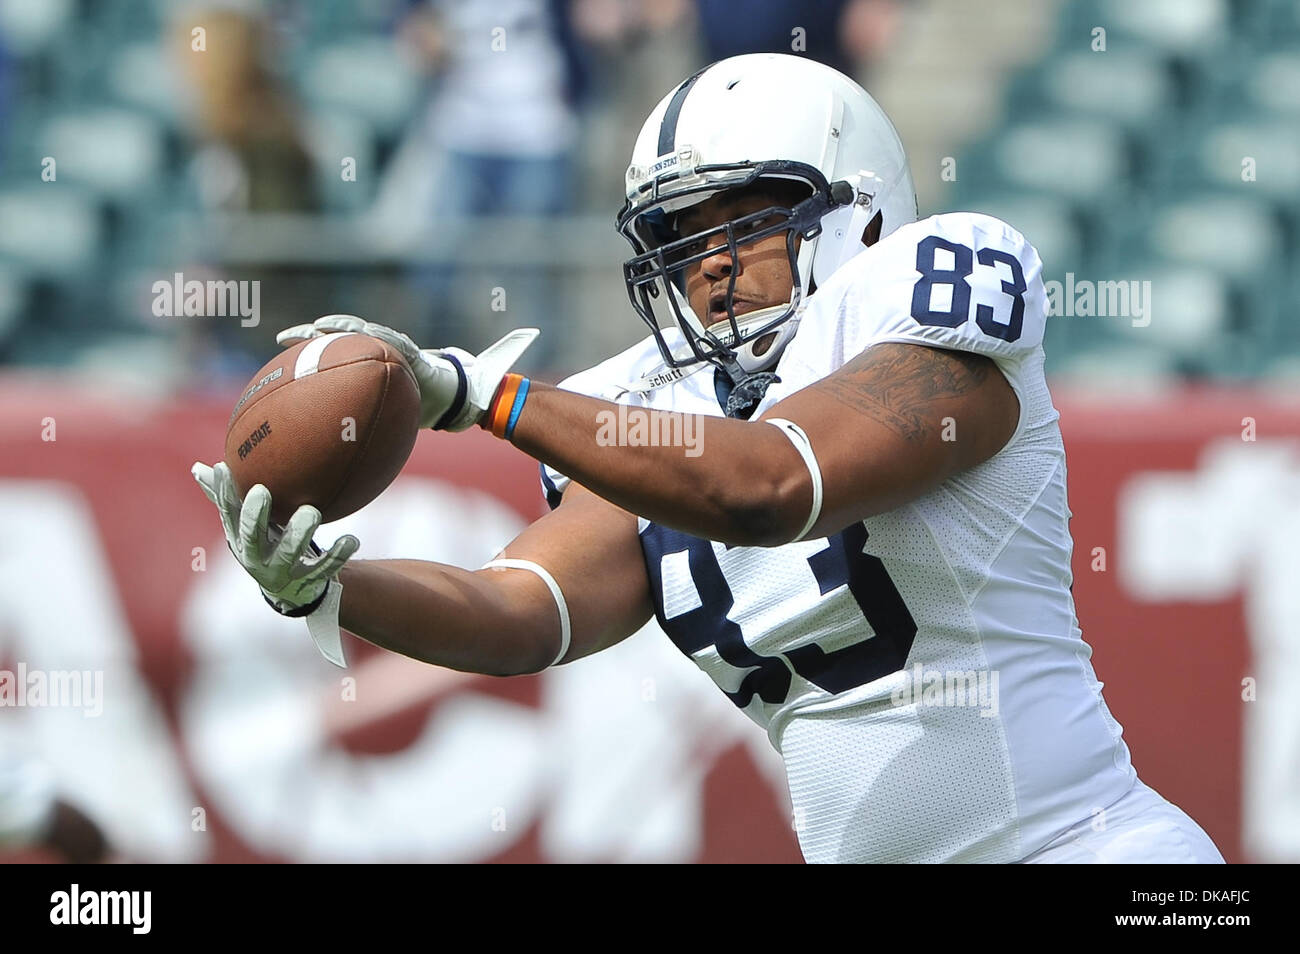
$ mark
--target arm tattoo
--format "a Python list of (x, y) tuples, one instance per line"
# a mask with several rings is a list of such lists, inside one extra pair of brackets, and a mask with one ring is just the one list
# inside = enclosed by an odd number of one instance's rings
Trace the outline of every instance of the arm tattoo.
[(959, 396), (977, 389), (988, 377), (992, 364), (991, 359), (974, 353), (899, 343), (883, 343), (869, 348), (831, 375), (811, 387), (856, 412), (867, 416), (884, 425), (912, 444), (921, 441), (934, 419), (927, 406), (938, 400)]

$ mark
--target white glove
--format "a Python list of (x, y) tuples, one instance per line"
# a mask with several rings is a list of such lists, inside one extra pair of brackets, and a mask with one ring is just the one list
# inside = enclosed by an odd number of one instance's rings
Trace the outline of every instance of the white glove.
[(341, 586), (335, 578), (360, 545), (353, 535), (343, 535), (324, 553), (311, 540), (321, 521), (321, 512), (308, 504), (298, 508), (283, 528), (269, 523), (272, 500), (268, 488), (259, 484), (252, 487), (241, 503), (227, 464), (220, 462), (212, 467), (196, 461), (191, 472), (207, 497), (217, 506), (227, 542), (234, 556), (260, 586), (265, 600), (284, 616), (307, 616), (309, 631), (323, 655), (338, 666), (345, 666), (337, 621)]
[(528, 328), (511, 331), (476, 357), (458, 348), (422, 350), (405, 334), (351, 315), (329, 315), (310, 323), (291, 327), (277, 334), (277, 342), (283, 346), (290, 346), (319, 335), (340, 332), (352, 332), (379, 338), (399, 351), (410, 367), (417, 381), (421, 398), (421, 427), (453, 431), (461, 431), (479, 423), (505, 375), (541, 332)]

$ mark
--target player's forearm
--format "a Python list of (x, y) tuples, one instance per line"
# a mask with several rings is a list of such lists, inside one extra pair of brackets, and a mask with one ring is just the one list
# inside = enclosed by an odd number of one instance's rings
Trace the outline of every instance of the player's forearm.
[[(532, 619), (533, 604), (508, 592), (502, 583), (483, 574), (441, 564), (412, 560), (351, 561), (340, 574), (343, 591), (339, 614), (342, 627), (377, 646), (425, 662), (457, 670), (492, 675), (513, 675), (538, 671), (555, 655), (548, 619)], [(553, 607), (543, 608), (553, 617)]]
[[(787, 438), (773, 427), (750, 422), (638, 409), (624, 409), (628, 414), (643, 415), (640, 422), (620, 414), (618, 405), (533, 383), (511, 439), (516, 446), (627, 511), (696, 536), (734, 545), (770, 545), (787, 542), (801, 529), (811, 506), (811, 482), (805, 465)], [(691, 442), (671, 439), (691, 435)], [(646, 446), (653, 434), (656, 446)]]

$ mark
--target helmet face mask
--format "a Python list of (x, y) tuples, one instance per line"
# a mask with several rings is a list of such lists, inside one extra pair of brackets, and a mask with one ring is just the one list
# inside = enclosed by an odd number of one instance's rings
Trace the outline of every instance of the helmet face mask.
[[(708, 362), (728, 372), (734, 382), (771, 370), (796, 332), (807, 296), (868, 245), (917, 217), (915, 195), (901, 141), (885, 113), (866, 91), (841, 73), (807, 58), (784, 54), (746, 54), (715, 62), (693, 74), (664, 96), (645, 121), (635, 143), (625, 179), (626, 202), (616, 225), (634, 251), (623, 272), (632, 307), (651, 331), (664, 361), (672, 370)], [(773, 306), (777, 289), (769, 283), (764, 308), (741, 300), (743, 315), (736, 315), (736, 277), (752, 243), (767, 240), (767, 250), (783, 230), (792, 286), (788, 301)], [(747, 202), (734, 211), (746, 213), (694, 235), (679, 235), (679, 213), (712, 197), (769, 183), (780, 186), (769, 209)], [(720, 301), (724, 275), (710, 273), (712, 291), (707, 315), (696, 315), (687, 298), (687, 281), (707, 258), (718, 257), (718, 273), (724, 268), (723, 253), (732, 258), (724, 302)], [(741, 280), (741, 299), (755, 282)], [(788, 194), (792, 183), (803, 187), (797, 195)]]
[[(619, 229), (639, 253), (624, 264), (624, 277), (632, 307), (651, 330), (666, 364), (673, 369), (708, 361), (738, 378), (755, 369), (738, 366), (738, 351), (767, 336), (791, 319), (806, 294), (798, 261), (801, 241), (812, 241), (820, 233), (822, 217), (845, 201), (847, 190), (832, 188), (817, 169), (798, 163), (775, 161), (728, 168), (726, 179), (684, 185), (677, 190), (655, 181), (646, 202), (627, 207), (619, 219)], [(737, 316), (734, 295), (742, 249), (783, 233), (792, 285), (788, 302)], [(684, 236), (674, 227), (681, 211), (718, 195), (760, 189), (769, 182), (773, 191), (789, 191), (790, 185), (803, 186), (807, 197), (795, 203), (770, 205)], [(705, 260), (726, 252), (731, 259), (724, 305), (727, 318), (707, 326), (686, 301), (686, 278)], [(690, 351), (672, 350), (663, 334), (666, 326), (678, 328)]]

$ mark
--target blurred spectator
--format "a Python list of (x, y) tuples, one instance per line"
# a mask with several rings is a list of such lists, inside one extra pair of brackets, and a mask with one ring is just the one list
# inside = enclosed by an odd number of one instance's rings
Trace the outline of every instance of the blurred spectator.
[(648, 4), (639, 0), (572, 0), (571, 9), (575, 32), (593, 50), (601, 103), (584, 154), (583, 182), (599, 197), (602, 212), (621, 203), (626, 158), (643, 119), (666, 91), (701, 66), (734, 55), (757, 52), (778, 52), (809, 56), (859, 79), (897, 34), (903, 0), (811, 0), (799, 4), (770, 0), (664, 0)]
[(849, 70), (849, 75), (863, 78), (886, 53), (898, 34), (903, 16), (904, 0), (849, 0), (841, 13), (838, 26), (840, 46), (856, 69)]
[(571, 8), (574, 30), (591, 53), (595, 77), (592, 84), (595, 102), (587, 117), (587, 134), (583, 149), (581, 174), (588, 209), (609, 217), (624, 203), (624, 175), (633, 144), (643, 121), (664, 93), (705, 62), (699, 42), (692, 0), (660, 0), (651, 4), (635, 0), (572, 0)]
[[(173, 20), (173, 42), (189, 87), (191, 130), (196, 142), (188, 171), (196, 202), (206, 212), (320, 212), (323, 204), (303, 130), (302, 112), (291, 92), (271, 68), (274, 34), (259, 4), (219, 1), (209, 6), (188, 7)], [(261, 305), (270, 314), (254, 328), (244, 328), (238, 321), (182, 322), (182, 351), (193, 370), (193, 379), (207, 383), (245, 379), (279, 348), (274, 341), (276, 331), (294, 321), (312, 319), (312, 314), (276, 312), (276, 303), (294, 302), (307, 293), (299, 281), (274, 268), (240, 268), (238, 274), (220, 273), (201, 261), (179, 265), (187, 278), (201, 280), (234, 280), (260, 282), (268, 293)], [(192, 29), (204, 29), (203, 49), (195, 50)]]
[[(269, 69), (269, 29), (264, 17), (237, 9), (215, 8), (207, 10), (188, 10), (185, 19), (177, 21), (176, 39), (181, 43), (180, 58), (189, 77), (194, 98), (194, 132), (200, 144), (192, 169), (201, 203), (210, 209), (258, 211), (313, 211), (320, 207), (312, 165), (296, 116), (297, 110), (289, 95)], [(192, 50), (191, 29), (198, 23), (206, 32), (204, 51)]]
[(708, 62), (746, 53), (765, 52), (796, 53), (824, 63), (850, 76), (857, 76), (867, 60), (874, 58), (891, 36), (897, 23), (899, 0), (803, 0), (798, 5), (778, 0), (695, 0)]
[(545, 214), (563, 211), (569, 203), (571, 154), (578, 127), (574, 104), (580, 83), (576, 54), (563, 42), (569, 34), (565, 6), (548, 0), (425, 0), (403, 26), (403, 37), (419, 52), (438, 79), (428, 112), (432, 142), (444, 153), (447, 164), (438, 201), (439, 210), (448, 214)]
[(630, 0), (574, 0), (574, 17), (583, 38), (606, 50), (638, 44), (647, 36), (670, 30), (680, 20), (684, 7), (694, 7), (701, 44), (701, 65), (737, 55), (760, 52), (794, 53), (814, 59), (855, 77), (881, 55), (896, 33), (900, 19), (902, 0), (803, 0), (799, 5), (777, 0), (677, 0), (648, 4)]
[[(549, 216), (569, 211), (573, 204), (574, 152), (579, 126), (576, 105), (584, 90), (583, 59), (572, 38), (567, 3), (560, 0), (421, 0), (402, 26), (401, 35), (436, 79), (422, 131), (435, 157), (436, 180), (429, 210), (430, 222), (463, 220), (481, 216)], [(553, 278), (539, 269), (517, 267), (501, 281), (507, 291), (511, 326), (538, 326), (545, 332), (528, 357), (545, 365), (555, 342), (556, 291)], [(453, 297), (449, 270), (440, 267), (424, 272), (420, 283), (439, 313)]]

